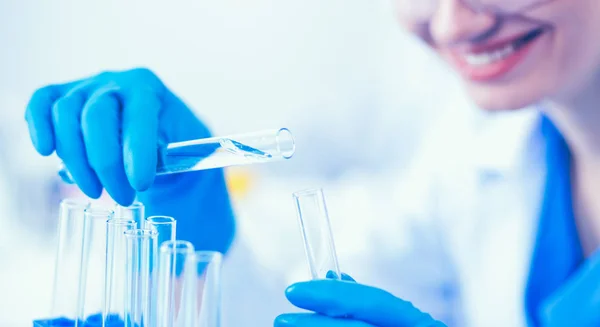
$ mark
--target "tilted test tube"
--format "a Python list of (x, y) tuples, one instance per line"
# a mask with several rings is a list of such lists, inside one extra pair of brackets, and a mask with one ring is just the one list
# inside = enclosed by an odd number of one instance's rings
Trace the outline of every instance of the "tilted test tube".
[[(157, 175), (161, 175), (241, 165), (272, 162), (290, 159), (295, 151), (295, 142), (291, 132), (287, 127), (241, 134), (207, 138), (171, 143), (159, 148), (157, 152), (157, 164), (156, 171)], [(63, 181), (72, 185), (75, 181), (65, 165), (61, 163), (58, 173)]]

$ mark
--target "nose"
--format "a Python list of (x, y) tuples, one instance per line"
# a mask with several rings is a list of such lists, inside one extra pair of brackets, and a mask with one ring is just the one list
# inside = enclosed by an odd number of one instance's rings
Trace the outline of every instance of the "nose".
[(463, 42), (476, 42), (484, 40), (495, 33), (499, 24), (499, 18), (491, 13), (485, 12), (479, 12), (463, 2), (466, 0), (440, 0), (438, 8), (430, 22), (430, 29), (431, 37), (436, 45), (451, 46)]

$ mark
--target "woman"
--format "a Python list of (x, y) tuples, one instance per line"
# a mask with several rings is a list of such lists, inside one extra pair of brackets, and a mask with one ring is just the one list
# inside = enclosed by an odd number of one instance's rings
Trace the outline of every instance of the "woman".
[[(600, 243), (600, 207), (594, 201), (599, 163), (595, 129), (600, 126), (594, 105), (600, 102), (596, 91), (600, 85), (600, 38), (594, 36), (600, 29), (600, 3), (596, 0), (397, 0), (398, 16), (401, 24), (420, 37), (451, 64), (463, 78), (468, 93), (478, 106), (489, 111), (532, 108), (500, 116), (482, 113), (464, 117), (451, 116), (455, 134), (440, 130), (442, 142), (435, 142), (426, 156), (417, 160), (412, 183), (407, 183), (406, 204), (401, 210), (428, 211), (426, 225), (437, 231), (439, 244), (455, 267), (461, 298), (465, 308), (465, 325), (480, 326), (594, 326), (600, 324), (599, 304), (593, 293), (600, 289), (600, 260), (595, 250)], [(196, 240), (197, 247), (227, 251), (235, 228), (221, 170), (198, 172), (185, 177), (154, 177), (156, 144), (207, 136), (208, 132), (191, 111), (148, 70), (138, 70), (103, 74), (72, 83), (44, 87), (34, 94), (26, 112), (34, 147), (44, 156), (56, 151), (68, 167), (80, 188), (91, 197), (97, 197), (104, 187), (118, 203), (127, 205), (137, 195), (148, 207), (148, 212), (178, 216), (183, 223), (184, 239)], [(276, 326), (425, 326), (441, 324), (404, 301), (381, 290), (350, 281), (322, 280), (291, 285), (286, 294), (292, 304), (320, 314), (284, 314), (276, 319)], [(468, 132), (472, 122), (484, 127), (484, 134)]]
[[(436, 222), (431, 226), (439, 226), (449, 254), (457, 266), (463, 302), (468, 310), (465, 324), (476, 326), (597, 326), (600, 322), (598, 293), (600, 284), (600, 208), (594, 198), (598, 190), (600, 116), (597, 112), (600, 94), (600, 41), (593, 35), (600, 30), (600, 2), (592, 0), (569, 1), (555, 0), (455, 0), (423, 1), (397, 0), (398, 15), (402, 24), (425, 41), (461, 75), (468, 93), (478, 106), (489, 111), (512, 110), (532, 106), (520, 113), (510, 113), (478, 120), (485, 131), (462, 138), (444, 134), (444, 146), (457, 145), (449, 149), (433, 148), (435, 155), (417, 163), (421, 172), (415, 174), (417, 183), (407, 185), (416, 188), (430, 178), (426, 194), (436, 201)], [(288, 291), (288, 298), (298, 306), (330, 316), (350, 316), (349, 320), (337, 320), (320, 316), (286, 315), (280, 317), (280, 326), (353, 326), (358, 320), (374, 326), (425, 326), (436, 324), (431, 318), (384, 292), (356, 284), (332, 281), (317, 281), (293, 286)], [(420, 209), (434, 201), (417, 203)], [(432, 162), (442, 163), (443, 167), (432, 167)], [(529, 246), (515, 248), (513, 244), (524, 244)], [(459, 128), (469, 125), (461, 120)], [(469, 142), (475, 135), (480, 137), (474, 142)], [(518, 319), (522, 311), (526, 319)]]

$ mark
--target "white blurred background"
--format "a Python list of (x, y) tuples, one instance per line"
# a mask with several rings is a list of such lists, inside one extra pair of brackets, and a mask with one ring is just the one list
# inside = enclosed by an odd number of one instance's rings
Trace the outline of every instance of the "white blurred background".
[[(288, 259), (285, 264), (301, 267), (288, 281), (304, 278), (305, 261), (289, 192), (306, 187), (323, 186), (331, 200), (330, 207), (342, 268), (360, 265), (355, 259), (368, 248), (369, 239), (365, 237), (365, 215), (385, 211), (387, 189), (394, 188), (392, 176), (400, 175), (417, 150), (422, 135), (441, 110), (462, 99), (453, 77), (421, 44), (402, 32), (395, 22), (390, 0), (330, 0), (278, 1), (274, 0), (86, 1), (69, 0), (37, 1), (2, 0), (0, 6), (0, 165), (0, 326), (29, 326), (32, 319), (47, 316), (51, 286), (58, 201), (74, 192), (56, 180), (56, 158), (39, 158), (30, 144), (23, 115), (28, 98), (39, 86), (81, 78), (106, 70), (116, 70), (144, 66), (153, 70), (179, 95), (203, 117), (216, 134), (236, 133), (285, 126), (290, 127), (297, 138), (297, 155), (292, 161), (267, 167), (245, 168), (230, 171), (232, 190), (240, 220), (240, 233), (252, 241), (260, 264), (266, 269), (279, 269), (283, 257)], [(274, 231), (265, 234), (266, 225)]]

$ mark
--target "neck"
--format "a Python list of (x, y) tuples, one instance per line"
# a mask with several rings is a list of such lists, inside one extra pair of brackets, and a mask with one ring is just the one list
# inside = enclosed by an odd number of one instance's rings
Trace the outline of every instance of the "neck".
[(574, 157), (575, 161), (600, 161), (600, 72), (594, 79), (568, 96), (563, 96), (557, 99), (549, 100), (546, 112), (562, 133), (569, 146)]
[(570, 96), (550, 101), (545, 109), (548, 115), (560, 130), (568, 145), (572, 154), (572, 184), (574, 209), (581, 242), (585, 253), (589, 255), (600, 247), (600, 204), (597, 200), (597, 196), (600, 192), (600, 73), (597, 78), (574, 94)]

